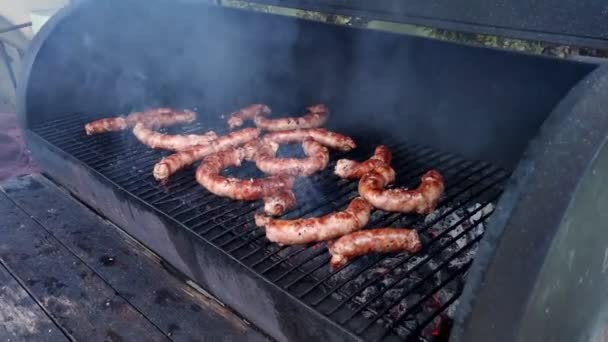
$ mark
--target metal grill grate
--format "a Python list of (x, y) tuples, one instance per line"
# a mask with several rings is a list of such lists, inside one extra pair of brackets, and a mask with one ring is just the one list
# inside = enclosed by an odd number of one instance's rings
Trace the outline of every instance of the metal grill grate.
[[(317, 216), (344, 208), (357, 191), (357, 183), (337, 179), (332, 173), (336, 160), (343, 157), (365, 160), (379, 143), (388, 145), (394, 153), (393, 165), (397, 173), (397, 185), (416, 187), (421, 175), (430, 168), (438, 169), (446, 180), (446, 192), (437, 210), (427, 217), (375, 211), (367, 227), (409, 227), (417, 229), (423, 241), (423, 250), (416, 255), (400, 254), (372, 255), (360, 258), (337, 270), (329, 271), (329, 254), (322, 244), (311, 246), (279, 246), (265, 240), (263, 231), (255, 228), (252, 215), (262, 207), (260, 202), (240, 202), (214, 196), (194, 182), (194, 167), (175, 175), (167, 185), (158, 184), (151, 175), (152, 165), (169, 152), (151, 150), (137, 142), (129, 132), (85, 136), (82, 125), (95, 118), (83, 115), (71, 115), (36, 127), (32, 131), (106, 176), (118, 185), (185, 225), (327, 317), (367, 340), (415, 337), (424, 340), (439, 340), (446, 331), (477, 245), (483, 234), (485, 221), (493, 211), (493, 204), (500, 195), (508, 173), (487, 163), (466, 160), (456, 155), (437, 151), (430, 147), (407, 143), (384, 135), (366, 132), (365, 137), (353, 135), (360, 147), (347, 154), (332, 152), (332, 161), (325, 172), (297, 180), (295, 190), (299, 205), (284, 216), (290, 218)], [(252, 164), (226, 172), (239, 177), (256, 177), (261, 175)], [(178, 129), (183, 132), (204, 131), (202, 124), (194, 124)], [(213, 128), (218, 132), (225, 130), (221, 125)]]

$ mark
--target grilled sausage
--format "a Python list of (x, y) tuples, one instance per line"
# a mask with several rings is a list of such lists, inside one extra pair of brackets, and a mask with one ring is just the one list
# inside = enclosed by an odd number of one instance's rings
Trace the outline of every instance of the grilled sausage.
[(258, 152), (255, 158), (256, 166), (262, 171), (268, 174), (274, 175), (279, 174), (287, 174), (295, 176), (306, 176), (311, 175), (325, 168), (329, 161), (329, 150), (311, 138), (308, 138), (302, 143), (304, 152), (308, 157), (302, 159), (294, 158), (280, 158), (276, 157), (276, 152), (278, 148), (278, 144), (271, 141), (263, 141), (260, 145)]
[(258, 227), (264, 227), (266, 231), (266, 236), (270, 241), (285, 245), (303, 244), (334, 239), (341, 236), (358, 230), (364, 227), (367, 223), (373, 207), (361, 197), (357, 197), (351, 201), (346, 210), (340, 212), (336, 212), (315, 218), (288, 220), (273, 219), (262, 214), (255, 214), (255, 222)]
[(87, 135), (99, 134), (100, 133), (113, 132), (125, 130), (130, 127), (125, 117), (114, 117), (112, 118), (105, 118), (93, 121), (85, 125), (85, 131)]
[(264, 210), (266, 214), (273, 216), (278, 216), (282, 214), (290, 208), (294, 207), (296, 203), (295, 195), (292, 190), (288, 189), (277, 191), (263, 198), (264, 204)]
[(363, 176), (360, 181), (358, 186), (359, 194), (376, 208), (387, 211), (404, 213), (415, 212), (421, 214), (427, 214), (432, 212), (435, 208), (444, 190), (444, 184), (443, 177), (435, 170), (431, 170), (425, 173), (421, 178), (421, 183), (417, 188), (412, 190), (404, 189), (385, 189), (386, 185), (394, 180), (394, 170), (388, 166), (377, 167), (377, 168)]
[(397, 228), (378, 228), (359, 231), (342, 236), (333, 242), (328, 244), (329, 251), (332, 256), (330, 262), (331, 268), (337, 268), (343, 266), (355, 257), (373, 253), (390, 253), (401, 252), (416, 253), (423, 247), (416, 230)]
[(133, 129), (133, 133), (139, 141), (148, 146), (155, 149), (160, 149), (178, 151), (184, 150), (192, 147), (196, 145), (205, 145), (218, 138), (217, 134), (215, 132), (211, 131), (201, 135), (190, 134), (186, 135), (180, 134), (172, 135), (160, 133), (148, 128), (142, 123), (137, 123)]
[(228, 118), (228, 124), (230, 129), (234, 129), (239, 127), (243, 125), (246, 120), (252, 120), (259, 116), (266, 116), (271, 114), (271, 109), (267, 106), (263, 104), (252, 104), (230, 114)]
[(274, 119), (270, 119), (263, 116), (256, 116), (254, 120), (257, 127), (268, 131), (273, 131), (292, 130), (302, 128), (313, 128), (322, 126), (326, 121), (330, 112), (324, 105), (320, 104), (307, 107), (307, 111), (306, 114), (300, 117), (295, 117)]
[(198, 183), (212, 193), (219, 196), (240, 200), (252, 201), (262, 199), (266, 202), (265, 207), (265, 211), (270, 215), (280, 215), (295, 204), (295, 195), (291, 192), (294, 182), (293, 177), (286, 175), (280, 175), (259, 179), (252, 179), (246, 180), (223, 176), (219, 173), (225, 168), (239, 166), (243, 160), (253, 158), (255, 152), (246, 148), (230, 148), (225, 151), (210, 155), (202, 161), (196, 172), (196, 179)]
[(122, 116), (110, 118), (106, 118), (93, 121), (85, 125), (85, 131), (87, 135), (91, 135), (100, 133), (120, 131), (135, 126), (136, 123), (141, 122), (150, 127), (160, 127), (193, 122), (196, 118), (196, 114), (192, 111), (186, 110), (179, 111), (167, 108), (156, 108), (146, 110), (142, 112), (135, 112), (130, 114), (125, 117)]
[(192, 123), (196, 118), (196, 113), (189, 110), (181, 110), (179, 111), (166, 108), (161, 108), (159, 109), (151, 110), (138, 113), (132, 113), (127, 116), (126, 120), (130, 127), (132, 127), (139, 122), (143, 123), (146, 127), (155, 128), (170, 126), (178, 124), (185, 124)]
[(338, 176), (344, 179), (359, 179), (369, 172), (381, 166), (390, 166), (392, 155), (387, 146), (381, 145), (375, 148), (374, 155), (364, 162), (359, 162), (347, 159), (341, 159), (337, 161), (334, 172)]
[(176, 172), (211, 154), (220, 152), (229, 148), (244, 144), (257, 138), (261, 132), (257, 129), (251, 128), (245, 128), (220, 137), (204, 145), (195, 146), (175, 153), (160, 160), (154, 167), (153, 174), (155, 178), (160, 181), (165, 180)]
[(307, 129), (299, 129), (284, 131), (269, 132), (264, 137), (265, 139), (279, 143), (290, 143), (303, 141), (307, 138), (311, 138), (323, 145), (336, 150), (343, 151), (349, 151), (357, 147), (353, 139), (347, 136), (320, 128), (309, 128)]

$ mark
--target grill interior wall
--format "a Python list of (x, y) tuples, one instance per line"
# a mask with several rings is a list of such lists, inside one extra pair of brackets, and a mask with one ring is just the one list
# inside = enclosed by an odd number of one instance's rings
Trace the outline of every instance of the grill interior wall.
[[(138, 1), (110, 0), (90, 3), (68, 14), (42, 44), (34, 60), (25, 89), (21, 117), (29, 127), (43, 123), (69, 113), (89, 113), (101, 116), (157, 105), (195, 107), (204, 104), (207, 114), (230, 110), (252, 102), (266, 102), (278, 112), (292, 112), (311, 102), (326, 102), (336, 112), (331, 125), (348, 129), (373, 126), (390, 134), (462, 154), (470, 158), (490, 161), (511, 169), (519, 159), (523, 150), (557, 102), (572, 86), (592, 69), (592, 65), (460, 45), (375, 31), (356, 29), (201, 4), (162, 0)], [(137, 13), (137, 20), (133, 20), (132, 13)]]

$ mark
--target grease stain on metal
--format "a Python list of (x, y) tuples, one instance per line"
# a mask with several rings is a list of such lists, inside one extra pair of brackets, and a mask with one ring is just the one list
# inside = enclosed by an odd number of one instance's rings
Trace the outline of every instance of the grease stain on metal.
[(575, 250), (570, 250), (568, 254), (568, 270), (571, 271), (572, 271), (572, 268), (575, 256)]
[(114, 265), (116, 260), (114, 257), (106, 255), (104, 255), (100, 257), (99, 260), (104, 266), (112, 266)]
[(602, 265), (602, 273), (606, 273), (607, 270), (608, 272), (608, 246), (605, 250), (604, 255), (604, 257)]

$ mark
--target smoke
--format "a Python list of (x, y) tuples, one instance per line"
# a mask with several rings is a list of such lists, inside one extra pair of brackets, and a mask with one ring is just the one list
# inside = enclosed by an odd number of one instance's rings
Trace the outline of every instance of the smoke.
[(321, 102), (328, 104), (333, 114), (328, 125), (345, 133), (375, 129), (412, 141), (421, 142), (477, 159), (491, 160), (509, 168), (516, 162), (529, 140), (565, 92), (591, 68), (582, 65), (381, 32), (343, 27), (256, 12), (212, 6), (202, 2), (177, 2), (170, 0), (109, 0), (86, 2), (62, 21), (41, 52), (36, 75), (30, 82), (33, 98), (29, 112), (36, 112), (40, 117), (86, 111), (105, 115), (161, 105), (198, 109), (202, 120), (217, 121), (221, 115), (248, 104), (262, 102), (271, 106), (276, 115), (294, 115), (306, 105)]

